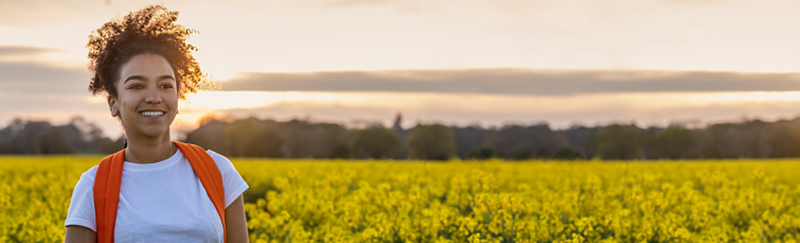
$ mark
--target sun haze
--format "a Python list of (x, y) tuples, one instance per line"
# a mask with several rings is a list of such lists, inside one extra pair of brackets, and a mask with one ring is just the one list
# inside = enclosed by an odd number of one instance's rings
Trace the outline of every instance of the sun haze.
[[(199, 48), (194, 57), (211, 78), (221, 82), (220, 90), (189, 96), (178, 119), (191, 124), (207, 113), (277, 118), (308, 117), (346, 121), (350, 119), (388, 120), (399, 111), (411, 122), (429, 120), (457, 123), (501, 124), (506, 121), (536, 122), (547, 121), (559, 128), (576, 122), (592, 124), (623, 120), (654, 124), (687, 119), (720, 120), (749, 116), (771, 119), (793, 117), (800, 102), (796, 71), (800, 58), (800, 33), (792, 30), (800, 28), (800, 3), (792, 1), (751, 2), (742, 0), (722, 1), (519, 1), (394, 1), (307, 0), (286, 2), (243, 0), (198, 3), (184, 0), (164, 0), (163, 5), (180, 12), (177, 22), (200, 31), (187, 40)], [(9, 0), (0, 4), (0, 86), (0, 126), (14, 117), (41, 117), (63, 121), (77, 113), (101, 122), (107, 130), (119, 130), (101, 102), (93, 102), (85, 90), (89, 78), (85, 45), (89, 33), (99, 24), (150, 4), (142, 1), (37, 1)]]

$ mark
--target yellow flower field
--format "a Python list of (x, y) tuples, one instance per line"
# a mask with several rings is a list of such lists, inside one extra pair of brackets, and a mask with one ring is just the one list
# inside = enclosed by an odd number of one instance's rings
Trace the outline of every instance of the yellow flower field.
[[(233, 159), (235, 166), (251, 187), (245, 194), (246, 206), (251, 242), (796, 242), (800, 237), (800, 161), (741, 161), (539, 162), (446, 162), (266, 160)], [(65, 220), (72, 189), (82, 173), (100, 160), (97, 156), (0, 157), (0, 242), (57, 242), (63, 239)]]

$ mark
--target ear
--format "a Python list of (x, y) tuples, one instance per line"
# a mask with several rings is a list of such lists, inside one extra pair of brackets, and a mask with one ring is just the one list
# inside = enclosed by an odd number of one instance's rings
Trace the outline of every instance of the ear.
[(107, 98), (108, 105), (111, 113), (112, 117), (116, 117), (119, 116), (119, 110), (117, 106), (117, 98), (109, 95)]

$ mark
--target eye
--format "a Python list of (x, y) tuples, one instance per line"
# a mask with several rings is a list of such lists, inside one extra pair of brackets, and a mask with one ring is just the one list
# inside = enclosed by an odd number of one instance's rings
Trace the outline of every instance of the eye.
[(168, 89), (173, 88), (172, 84), (167, 83), (162, 85), (162, 89)]
[(130, 86), (129, 85), (129, 89), (139, 89), (143, 88), (143, 86), (139, 84), (134, 84)]

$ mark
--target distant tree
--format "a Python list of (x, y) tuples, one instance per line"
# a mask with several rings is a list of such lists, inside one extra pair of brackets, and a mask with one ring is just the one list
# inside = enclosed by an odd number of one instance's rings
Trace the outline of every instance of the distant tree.
[(405, 129), (402, 128), (402, 117), (401, 113), (398, 112), (395, 117), (394, 122), (393, 120), (392, 130), (394, 130), (396, 132), (401, 132)]
[(735, 158), (725, 148), (730, 146), (726, 144), (732, 139), (735, 139), (730, 131), (732, 131), (733, 124), (727, 123), (725, 124), (714, 124), (701, 131), (701, 138), (698, 145), (699, 157), (708, 159), (715, 158), (729, 158), (727, 157)]
[(644, 158), (643, 152), (644, 144), (644, 139), (642, 130), (633, 125), (612, 124), (605, 127), (593, 136), (590, 140), (588, 144), (597, 154), (601, 159), (616, 160), (632, 160)]
[(414, 128), (409, 135), (407, 142), (409, 149), (409, 156), (411, 159), (432, 160), (447, 160), (455, 155), (455, 140), (452, 131), (446, 126), (439, 124), (433, 124), (431, 125), (419, 125)]
[(776, 122), (769, 132), (770, 134), (767, 142), (771, 150), (770, 157), (777, 158), (800, 157), (800, 120), (794, 120), (792, 121), (782, 121)]
[(51, 126), (45, 131), (40, 134), (37, 138), (41, 147), (41, 154), (71, 154), (75, 152), (70, 142), (70, 137), (66, 131), (67, 126), (61, 127), (53, 127)]
[[(59, 127), (53, 126), (48, 121), (25, 121), (17, 120), (10, 126), (6, 132), (9, 137), (8, 143), (10, 148), (8, 148), (10, 153), (21, 154), (63, 154), (74, 153), (73, 145), (70, 141), (70, 135), (73, 133), (67, 133), (68, 126)], [(77, 141), (74, 146), (82, 146), (82, 139), (78, 138)], [(82, 135), (76, 134), (79, 138)]]
[(741, 123), (727, 123), (715, 124), (708, 127), (702, 132), (702, 138), (698, 147), (701, 158), (767, 158), (771, 152), (769, 125), (763, 121), (754, 120)]
[(400, 153), (393, 159), (402, 159), (408, 157), (408, 148), (402, 145), (402, 141), (406, 141), (407, 138), (410, 132), (408, 129), (403, 128), (402, 124), (403, 120), (402, 114), (399, 111), (395, 116), (393, 124), (391, 128), (401, 142), (401, 148)]
[(561, 146), (568, 145), (569, 143), (568, 139), (561, 134), (551, 130), (548, 124), (544, 123), (540, 123), (532, 126), (512, 125), (505, 126), (487, 136), (486, 143), (497, 149), (506, 159), (517, 160), (525, 160), (536, 157), (546, 158), (550, 156), (552, 151)]
[(349, 145), (343, 142), (339, 143), (336, 143), (332, 149), (329, 158), (340, 159), (344, 159), (351, 158), (351, 150)]
[(225, 128), (224, 139), (229, 152), (229, 156), (240, 157), (282, 157), (281, 151), (282, 139), (278, 134), (278, 130), (274, 122), (263, 122), (256, 119), (253, 118), (249, 119), (239, 120), (230, 124)]
[(230, 155), (229, 147), (224, 138), (226, 129), (229, 125), (229, 123), (211, 119), (209, 119), (203, 123), (196, 129), (187, 133), (185, 142), (195, 144), (207, 149), (212, 150), (225, 155)]
[(364, 158), (383, 159), (396, 157), (401, 151), (402, 147), (401, 142), (397, 135), (393, 131), (380, 127), (373, 127), (354, 131), (351, 135), (350, 150), (354, 158)]
[(532, 158), (543, 159), (548, 159), (552, 157), (553, 153), (551, 150), (545, 147), (540, 147), (535, 149)]
[(56, 126), (47, 121), (35, 121), (18, 119), (14, 119), (7, 127), (0, 129), (0, 143), (2, 146), (0, 153), (17, 154), (60, 154), (83, 153), (97, 153), (99, 141), (106, 139), (99, 127), (93, 123), (85, 120), (81, 117), (74, 117), (69, 123)]
[[(492, 147), (488, 145), (484, 145), (486, 139), (489, 135), (489, 132), (478, 126), (472, 125), (474, 126), (462, 127), (451, 127), (451, 130), (454, 134), (456, 146), (456, 153), (458, 157), (464, 158), (468, 158), (475, 155), (473, 150), (477, 149), (481, 149), (483, 147)], [(492, 148), (492, 156), (496, 156), (496, 149)]]
[(338, 124), (328, 123), (311, 123), (307, 121), (299, 120), (294, 120), (280, 123), (280, 128), (279, 133), (284, 142), (281, 150), (285, 158), (329, 158), (347, 156), (342, 154), (343, 148), (347, 146), (347, 130), (342, 126)]
[(505, 157), (510, 160), (526, 160), (530, 159), (534, 156), (535, 152), (534, 148), (523, 146), (516, 146), (505, 150)]
[(655, 137), (650, 147), (653, 153), (656, 158), (675, 159), (685, 159), (694, 157), (695, 153), (694, 149), (698, 143), (700, 138), (698, 133), (693, 130), (677, 126), (672, 126), (658, 133)]
[(773, 124), (756, 119), (743, 122), (740, 126), (743, 139), (738, 141), (737, 148), (744, 152), (742, 157), (753, 158), (768, 158), (771, 153), (773, 148), (770, 145), (770, 136), (772, 135), (770, 131)]
[(103, 154), (105, 155), (114, 153), (122, 149), (125, 141), (125, 137), (124, 136), (120, 136), (117, 140), (112, 140), (108, 138), (102, 138), (98, 141), (97, 142), (97, 147), (98, 153)]
[(8, 144), (4, 141), (0, 140), (0, 154), (6, 154), (10, 153), (10, 150)]
[(657, 159), (653, 152), (650, 148), (654, 141), (657, 135), (662, 132), (664, 128), (652, 126), (645, 129), (641, 129), (641, 139), (643, 159)]
[(494, 148), (487, 146), (482, 146), (474, 148), (467, 153), (466, 159), (486, 160), (492, 158), (499, 157), (498, 153), (497, 152)]
[(222, 139), (225, 143), (228, 152), (228, 156), (237, 157), (258, 157), (259, 147), (255, 140), (259, 139), (254, 134), (260, 133), (261, 129), (256, 119), (242, 119), (234, 122), (226, 126), (224, 132)]
[(320, 131), (323, 135), (325, 144), (321, 145), (323, 149), (320, 154), (320, 157), (335, 158), (333, 157), (343, 158), (347, 157), (349, 153), (340, 153), (343, 152), (350, 152), (342, 149), (343, 148), (349, 148), (348, 144), (347, 137), (349, 133), (345, 127), (339, 124), (331, 123), (320, 123), (319, 125)]
[(9, 127), (12, 129), (10, 140), (11, 148), (11, 153), (20, 154), (42, 154), (43, 152), (40, 136), (42, 133), (47, 131), (51, 126), (49, 122), (37, 121), (26, 121), (14, 120), (18, 124), (13, 124)]
[(85, 119), (81, 116), (75, 116), (65, 125), (59, 127), (67, 133), (68, 139), (74, 150), (79, 153), (96, 153), (98, 150), (99, 142), (104, 139), (107, 139), (104, 134), (101, 128), (96, 125), (96, 124)]
[(583, 159), (585, 158), (583, 154), (580, 150), (573, 147), (568, 146), (564, 146), (557, 149), (556, 150), (553, 154), (552, 158), (558, 160), (576, 160)]
[(196, 130), (187, 133), (186, 141), (231, 156), (265, 157), (302, 158), (344, 158), (349, 157), (349, 148), (346, 140), (347, 130), (339, 124), (325, 123), (313, 123), (301, 120), (293, 120), (285, 122), (278, 122), (271, 120), (260, 120), (256, 118), (246, 118), (248, 119), (233, 120), (229, 123), (215, 119), (209, 119)]
[[(576, 148), (591, 148), (588, 144), (590, 140), (596, 133), (600, 131), (603, 127), (588, 127), (577, 125), (575, 125), (565, 130), (558, 131), (558, 133), (567, 138), (568, 143), (563, 146), (570, 146)], [(589, 149), (585, 151), (584, 157), (594, 157), (595, 153), (593, 150)]]

